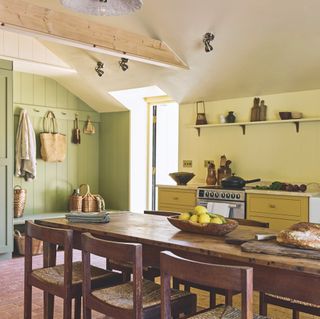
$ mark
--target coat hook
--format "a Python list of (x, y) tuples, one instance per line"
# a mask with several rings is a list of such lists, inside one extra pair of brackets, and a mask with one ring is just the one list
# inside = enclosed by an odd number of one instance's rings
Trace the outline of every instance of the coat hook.
[(41, 111), (37, 109), (33, 109), (34, 112), (39, 112)]
[(67, 113), (65, 112), (61, 112), (62, 115), (67, 115)]

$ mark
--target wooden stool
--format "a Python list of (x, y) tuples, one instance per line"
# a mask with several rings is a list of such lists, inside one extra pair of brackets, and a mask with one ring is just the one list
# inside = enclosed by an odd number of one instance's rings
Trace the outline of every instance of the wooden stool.
[(220, 305), (215, 308), (203, 311), (188, 318), (199, 319), (212, 318), (229, 319), (266, 319), (266, 317), (260, 316), (253, 316), (252, 308), (253, 298), (253, 268), (245, 267), (227, 266), (204, 263), (182, 258), (168, 251), (160, 253), (161, 285), (161, 319), (166, 319), (171, 318), (171, 311), (169, 295), (170, 287), (170, 283), (171, 275), (181, 280), (226, 290), (229, 291), (239, 291), (242, 295), (241, 299), (242, 305), (240, 310), (227, 305)]
[[(58, 296), (64, 299), (63, 314), (63, 319), (71, 319), (71, 309), (72, 299), (75, 298), (75, 318), (80, 319), (81, 315), (82, 276), (82, 263), (78, 262), (72, 263), (72, 251), (73, 231), (69, 230), (55, 229), (37, 225), (27, 220), (25, 228), (25, 275), (24, 298), (24, 319), (32, 319), (32, 287), (36, 287), (44, 291), (44, 318), (53, 319), (54, 301), (54, 296)], [(121, 282), (123, 278), (118, 274), (95, 267), (91, 267), (91, 275), (93, 279), (93, 285), (96, 287), (102, 287)], [(32, 265), (32, 237), (44, 242), (43, 268), (33, 270)], [(56, 265), (56, 250), (58, 244), (64, 247), (64, 265)]]
[[(106, 315), (116, 319), (137, 319), (160, 318), (160, 305), (161, 301), (160, 294), (160, 286), (152, 281), (146, 280), (142, 278), (142, 245), (140, 244), (115, 242), (98, 239), (87, 233), (81, 236), (82, 243), (83, 265), (83, 291), (84, 313), (84, 319), (91, 319), (91, 308)], [(91, 285), (90, 266), (90, 253), (103, 257), (110, 258), (121, 263), (129, 263), (133, 265), (133, 281), (107, 288), (101, 289), (92, 289)], [(190, 314), (196, 309), (196, 295), (176, 290), (169, 289), (168, 294), (173, 312), (176, 317), (181, 313)]]

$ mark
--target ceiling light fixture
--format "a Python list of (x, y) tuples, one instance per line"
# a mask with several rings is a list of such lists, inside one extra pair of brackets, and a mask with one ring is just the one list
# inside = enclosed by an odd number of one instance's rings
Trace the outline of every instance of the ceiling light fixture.
[(130, 67), (126, 64), (128, 63), (128, 59), (126, 58), (121, 58), (121, 60), (119, 62), (120, 68), (121, 66), (122, 71), (125, 71)]
[(212, 45), (209, 43), (214, 40), (215, 37), (214, 34), (207, 32), (203, 37), (203, 42), (205, 46), (205, 51), (208, 52), (212, 51), (213, 49)]
[(96, 71), (99, 77), (101, 77), (104, 73), (104, 71), (102, 70), (104, 67), (104, 62), (103, 64), (100, 60), (99, 62), (98, 60), (97, 65), (95, 68), (95, 72)]
[(143, 2), (142, 0), (60, 0), (61, 4), (67, 8), (75, 11), (87, 14), (99, 16), (116, 16), (129, 14), (135, 11), (141, 9)]

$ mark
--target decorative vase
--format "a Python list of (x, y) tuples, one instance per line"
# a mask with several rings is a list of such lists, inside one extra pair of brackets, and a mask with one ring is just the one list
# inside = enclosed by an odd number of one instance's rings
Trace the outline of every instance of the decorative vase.
[(232, 113), (234, 113), (233, 111), (229, 111), (227, 117), (226, 115), (226, 119), (225, 117), (227, 123), (234, 123), (236, 119), (236, 116)]
[(206, 184), (209, 185), (215, 185), (217, 181), (215, 167), (214, 163), (209, 163), (208, 168), (207, 176), (206, 180)]

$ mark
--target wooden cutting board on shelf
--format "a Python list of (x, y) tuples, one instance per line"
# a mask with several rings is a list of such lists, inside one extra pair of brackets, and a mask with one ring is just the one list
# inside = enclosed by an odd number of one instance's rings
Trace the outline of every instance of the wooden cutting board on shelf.
[(273, 231), (267, 228), (260, 228), (257, 231), (257, 227), (245, 226), (238, 227), (238, 228), (231, 232), (226, 235), (225, 236), (225, 242), (231, 244), (240, 245), (248, 241), (251, 241), (256, 239), (256, 234), (264, 234), (268, 235), (272, 234), (275, 235)]
[(245, 243), (241, 245), (241, 250), (246, 252), (267, 254), (285, 256), (297, 258), (320, 259), (320, 251), (314, 250), (310, 250), (283, 246), (278, 244), (274, 239), (270, 241), (250, 241)]

